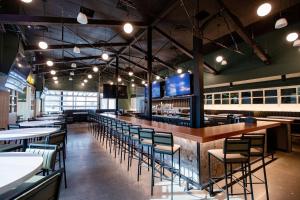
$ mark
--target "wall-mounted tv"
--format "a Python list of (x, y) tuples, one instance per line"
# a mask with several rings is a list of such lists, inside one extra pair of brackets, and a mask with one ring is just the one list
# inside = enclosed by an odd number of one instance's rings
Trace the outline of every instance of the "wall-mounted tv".
[[(158, 82), (156, 81), (152, 83), (152, 98), (161, 98), (162, 96), (162, 82)], [(145, 87), (145, 97), (149, 96), (148, 95), (148, 87)]]
[[(104, 84), (103, 85), (103, 98), (116, 98), (116, 85)], [(121, 99), (128, 99), (127, 86), (121, 85), (119, 85), (118, 88), (118, 98)]]
[(166, 79), (166, 96), (174, 96), (189, 95), (192, 93), (191, 82), (191, 74), (189, 73), (183, 73), (183, 74), (172, 76)]

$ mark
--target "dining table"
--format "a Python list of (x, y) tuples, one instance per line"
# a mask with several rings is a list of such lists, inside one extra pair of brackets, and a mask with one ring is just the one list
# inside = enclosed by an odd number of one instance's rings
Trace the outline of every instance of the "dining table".
[(0, 194), (2, 194), (9, 191), (10, 190), (14, 189), (32, 177), (41, 170), (43, 162), (43, 157), (38, 155), (35, 155), (31, 153), (23, 152), (9, 152), (7, 153), (0, 153)]
[(62, 121), (58, 120), (44, 120), (40, 121), (30, 121), (20, 122), (19, 125), (21, 127), (42, 127), (51, 126), (55, 124), (55, 123), (59, 123)]
[(37, 128), (21, 128), (17, 129), (5, 130), (0, 131), (0, 141), (6, 141), (23, 140), (23, 150), (27, 149), (28, 141), (30, 139), (48, 136), (48, 135), (56, 132), (60, 129), (59, 128), (51, 127), (47, 128), (41, 127)]

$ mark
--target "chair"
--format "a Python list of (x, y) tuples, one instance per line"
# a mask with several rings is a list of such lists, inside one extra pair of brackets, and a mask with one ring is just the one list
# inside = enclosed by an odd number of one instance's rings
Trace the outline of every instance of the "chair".
[(129, 145), (128, 162), (127, 170), (129, 171), (129, 167), (131, 166), (133, 157), (134, 158), (137, 158), (137, 156), (135, 156), (135, 152), (138, 144), (139, 142), (139, 129), (142, 127), (138, 125), (132, 125), (130, 126), (129, 127), (129, 141), (128, 139)]
[(65, 160), (66, 158), (65, 140), (66, 135), (65, 132), (66, 131), (59, 131), (61, 132), (51, 134), (46, 138), (46, 142), (47, 144), (56, 145), (57, 147), (57, 151), (59, 159), (59, 166), (61, 169), (61, 161), (63, 164), (64, 178), (65, 188), (67, 188), (66, 170)]
[(19, 124), (9, 124), (8, 126), (8, 130), (17, 129), (21, 128), (20, 127)]
[[(160, 178), (162, 181), (162, 176), (164, 173), (164, 169), (167, 168), (171, 173), (171, 197), (173, 200), (173, 191), (174, 175), (178, 175), (179, 177), (179, 186), (180, 184), (180, 178), (181, 164), (180, 145), (174, 144), (173, 135), (172, 133), (168, 132), (155, 132), (153, 136), (152, 161), (152, 166), (151, 187), (151, 195), (153, 195), (153, 190), (155, 179), (155, 173), (157, 170), (155, 164), (155, 157), (157, 153), (160, 155), (159, 166), (160, 164)], [(174, 156), (177, 152), (178, 154), (178, 169), (175, 169), (174, 164)], [(166, 155), (171, 156), (171, 166), (170, 166), (165, 162), (164, 157)]]
[[(252, 182), (251, 172), (250, 157), (250, 140), (243, 138), (226, 138), (224, 141), (224, 145), (223, 149), (214, 149), (208, 150), (209, 177), (209, 190), (210, 194), (213, 194), (213, 183), (219, 178), (211, 177), (211, 156), (212, 156), (224, 164), (225, 182), (226, 194), (228, 200), (230, 195), (238, 195), (233, 193), (233, 189), (231, 185), (228, 184), (228, 179), (230, 176), (231, 184), (233, 183), (233, 173), (232, 164), (240, 164), (242, 173), (242, 177), (244, 193), (243, 194), (245, 199), (247, 199), (247, 185), (246, 181), (247, 175), (249, 175), (250, 183), (250, 192), (252, 200), (254, 199), (253, 193)], [(230, 172), (228, 175), (228, 164), (230, 167)], [(229, 194), (229, 186), (232, 192)], [(234, 181), (238, 182), (238, 178)]]
[(45, 177), (40, 180), (39, 180), (26, 189), (19, 192), (15, 195), (6, 199), (15, 200), (37, 200), (46, 199), (57, 200), (59, 199), (59, 195), (61, 179), (61, 174), (62, 174), (61, 170), (58, 170), (50, 175)]
[(259, 158), (262, 160), (262, 165), (264, 177), (264, 181), (260, 179), (255, 176), (258, 180), (261, 180), (261, 182), (259, 183), (252, 183), (255, 184), (265, 184), (266, 196), (267, 200), (269, 200), (268, 186), (267, 179), (266, 170), (265, 165), (266, 167), (265, 160), (265, 134), (261, 134), (255, 133), (257, 134), (244, 134), (243, 133), (242, 138), (251, 140), (250, 141), (250, 157)]
[(57, 148), (56, 145), (42, 144), (29, 144), (29, 147), (24, 151), (34, 154), (39, 155), (43, 157), (43, 163), (42, 170), (44, 176), (46, 174), (49, 175), (49, 171), (54, 171), (55, 167), (55, 163), (56, 157)]

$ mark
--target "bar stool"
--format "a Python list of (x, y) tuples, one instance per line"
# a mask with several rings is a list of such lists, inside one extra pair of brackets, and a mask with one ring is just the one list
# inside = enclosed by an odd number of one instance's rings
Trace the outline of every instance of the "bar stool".
[[(171, 181), (171, 197), (173, 200), (173, 191), (174, 175), (178, 175), (179, 177), (179, 186), (180, 184), (180, 179), (181, 175), (180, 174), (181, 166), (180, 149), (180, 145), (174, 144), (173, 138), (173, 134), (169, 132), (155, 132), (153, 136), (152, 160), (151, 164), (152, 166), (151, 187), (151, 195), (153, 195), (153, 191), (155, 180), (155, 172), (158, 171), (155, 165), (155, 157), (156, 153), (163, 155), (164, 159), (164, 155), (167, 155), (171, 156), (171, 166), (166, 163), (165, 160), (160, 159), (159, 163), (160, 167), (160, 179), (162, 179), (162, 173), (163, 173), (162, 169), (168, 169), (171, 173), (171, 179), (166, 179)], [(174, 166), (174, 156), (178, 151), (178, 168), (177, 170)]]
[(257, 133), (253, 134), (248, 133), (250, 134), (244, 134), (243, 133), (242, 138), (251, 140), (250, 141), (250, 157), (256, 158), (260, 158), (262, 161), (262, 165), (264, 177), (264, 180), (262, 180), (254, 175), (255, 174), (251, 174), (259, 180), (262, 182), (252, 184), (265, 184), (266, 196), (267, 200), (269, 200), (268, 186), (267, 179), (266, 170), (265, 165), (266, 167), (265, 160), (265, 134), (261, 134)]
[(129, 153), (129, 147), (130, 149), (129, 142), (129, 131), (131, 125), (133, 125), (125, 122), (123, 124), (122, 122), (122, 127), (121, 144), (121, 152), (120, 163), (122, 163), (122, 159), (126, 160), (125, 159), (126, 153), (130, 154)]
[(137, 146), (139, 142), (139, 129), (142, 127), (139, 125), (131, 125), (129, 128), (129, 141), (128, 139), (129, 145), (128, 162), (128, 171), (130, 166), (131, 168), (132, 163), (132, 159), (137, 158), (136, 154), (135, 154), (137, 147)]
[[(214, 149), (208, 150), (209, 175), (209, 190), (210, 194), (213, 194), (213, 184), (217, 178), (211, 176), (211, 156), (215, 157), (216, 159), (224, 164), (225, 181), (226, 193), (228, 200), (230, 195), (239, 195), (233, 193), (233, 189), (231, 184), (233, 183), (233, 175), (232, 164), (240, 164), (242, 173), (243, 180), (244, 198), (247, 199), (247, 186), (246, 181), (247, 175), (249, 175), (250, 183), (250, 192), (252, 200), (254, 199), (253, 193), (252, 182), (251, 172), (250, 159), (250, 140), (248, 139), (239, 138), (235, 137), (236, 138), (226, 138), (224, 142), (224, 149)], [(231, 181), (230, 185), (228, 185), (228, 177), (230, 177)], [(230, 174), (228, 174), (228, 165), (230, 165)], [(231, 190), (231, 193), (228, 192), (229, 186)], [(238, 182), (238, 178), (234, 181)]]
[(144, 153), (144, 148), (147, 148), (147, 152), (146, 156), (147, 158), (148, 172), (149, 170), (150, 163), (150, 159), (152, 156), (152, 151), (153, 139), (154, 129), (146, 128), (142, 128), (140, 129), (138, 134), (139, 138), (138, 148), (137, 148), (139, 153), (138, 160), (138, 170), (137, 181), (139, 181), (139, 177), (141, 174), (141, 169), (142, 165), (145, 161), (144, 162), (144, 157), (145, 151)]

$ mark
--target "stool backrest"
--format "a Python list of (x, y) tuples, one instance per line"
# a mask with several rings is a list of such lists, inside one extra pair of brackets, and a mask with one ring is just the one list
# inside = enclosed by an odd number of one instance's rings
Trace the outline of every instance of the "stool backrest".
[(155, 132), (153, 139), (154, 137), (154, 145), (160, 145), (169, 146), (173, 147), (174, 143), (173, 140), (173, 136), (171, 132)]
[(129, 129), (130, 135), (130, 137), (134, 137), (134, 136), (138, 137), (140, 128), (142, 127), (137, 125), (132, 125), (132, 127), (131, 125)]
[(235, 137), (236, 138), (231, 137), (233, 138), (226, 138), (224, 142), (224, 147), (223, 152), (225, 155), (226, 158), (226, 154), (241, 154), (249, 156), (250, 152), (250, 141), (249, 139), (245, 139), (238, 137), (239, 138)]
[(151, 142), (153, 142), (154, 130), (155, 129), (145, 128), (141, 128), (139, 131), (139, 139), (141, 144), (143, 144), (144, 139), (145, 140), (149, 140), (147, 141), (151, 140)]
[(251, 140), (250, 141), (250, 148), (255, 148), (256, 150), (260, 150), (259, 151), (255, 153), (257, 154), (255, 155), (260, 156), (264, 155), (265, 143), (265, 134), (244, 134), (243, 133), (242, 138), (247, 139)]
[(50, 134), (47, 138), (47, 142), (48, 144), (59, 145), (63, 144), (64, 145), (66, 134), (66, 132), (64, 131), (59, 131), (61, 132)]

